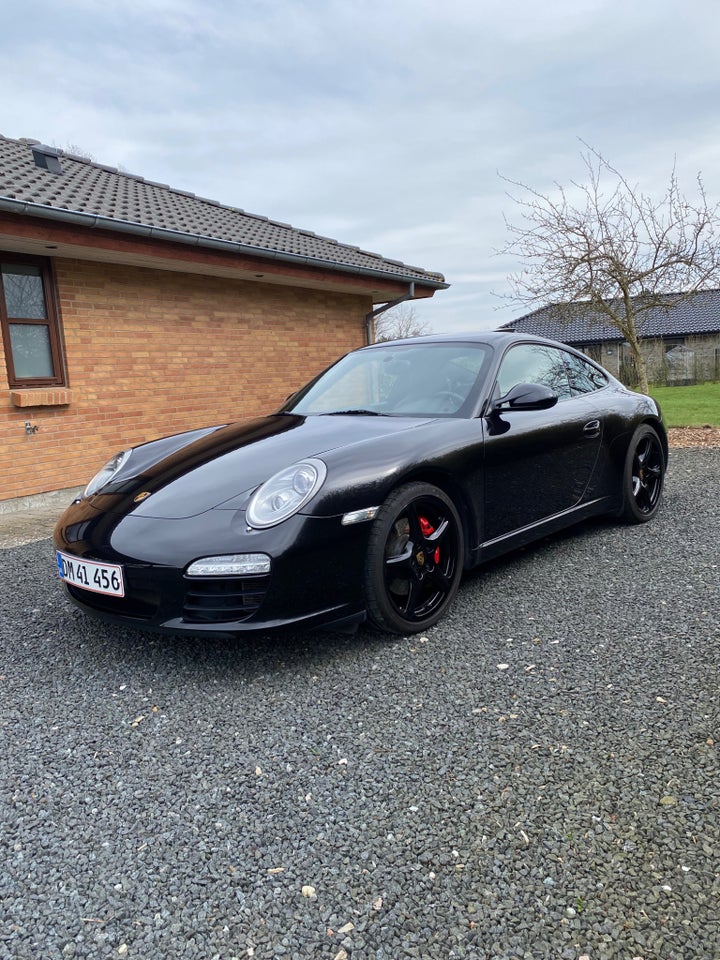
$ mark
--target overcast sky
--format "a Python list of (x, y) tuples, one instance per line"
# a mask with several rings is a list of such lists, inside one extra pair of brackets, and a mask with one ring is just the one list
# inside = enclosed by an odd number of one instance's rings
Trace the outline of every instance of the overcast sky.
[(78, 147), (99, 162), (443, 274), (452, 286), (416, 308), (418, 316), (437, 332), (492, 327), (524, 312), (501, 301), (513, 263), (494, 254), (508, 240), (503, 216), (515, 216), (501, 174), (543, 191), (583, 176), (580, 139), (592, 145), (644, 191), (662, 194), (676, 159), (681, 188), (692, 195), (696, 173), (702, 172), (710, 199), (720, 199), (720, 3), (716, 0), (442, 0), (69, 0), (5, 0), (0, 38), (1, 135), (32, 138), (63, 148)]

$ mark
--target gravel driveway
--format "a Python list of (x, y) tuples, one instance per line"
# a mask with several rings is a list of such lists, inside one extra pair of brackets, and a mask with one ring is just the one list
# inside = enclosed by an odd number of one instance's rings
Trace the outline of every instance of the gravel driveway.
[(318, 633), (213, 644), (136, 634), (87, 620), (65, 601), (56, 578), (49, 540), (0, 552), (1, 854), (0, 957), (39, 960), (110, 957), (144, 960), (269, 958), (400, 960), (404, 958), (631, 958), (720, 959), (720, 817), (718, 667), (720, 660), (720, 449), (674, 451), (664, 508), (654, 524), (633, 528), (597, 522), (513, 555), (467, 577), (451, 616), (422, 638), (389, 640), (367, 631), (350, 637)]

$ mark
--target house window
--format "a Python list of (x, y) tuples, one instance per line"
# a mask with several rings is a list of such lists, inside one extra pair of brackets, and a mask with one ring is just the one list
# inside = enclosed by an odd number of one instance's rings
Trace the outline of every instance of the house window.
[(54, 287), (49, 261), (0, 253), (0, 319), (10, 388), (16, 388), (65, 385), (60, 330), (54, 302)]
[(603, 359), (602, 354), (602, 344), (588, 344), (581, 348), (586, 355), (596, 362), (601, 363)]

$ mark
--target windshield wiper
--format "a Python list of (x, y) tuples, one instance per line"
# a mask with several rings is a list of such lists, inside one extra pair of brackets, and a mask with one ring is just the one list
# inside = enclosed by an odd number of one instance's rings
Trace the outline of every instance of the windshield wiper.
[(358, 408), (353, 408), (353, 409), (329, 411), (323, 415), (336, 416), (346, 415), (350, 416), (354, 415), (369, 416), (386, 416), (384, 414), (374, 410)]

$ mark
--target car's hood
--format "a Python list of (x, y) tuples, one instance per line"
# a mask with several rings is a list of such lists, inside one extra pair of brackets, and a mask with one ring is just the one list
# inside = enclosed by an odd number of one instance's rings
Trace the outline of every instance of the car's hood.
[(418, 427), (427, 421), (422, 419), (347, 415), (303, 417), (287, 414), (278, 414), (246, 423), (224, 426), (189, 443), (173, 453), (149, 463), (153, 443), (138, 449), (137, 462), (141, 472), (133, 464), (133, 456), (111, 485), (89, 500), (92, 505), (103, 510), (146, 517), (180, 519), (198, 514), (247, 494), (279, 470), (307, 457), (321, 457), (334, 449), (367, 443)]

